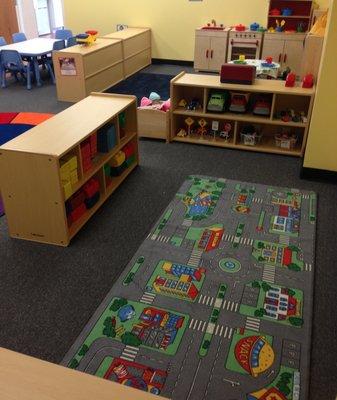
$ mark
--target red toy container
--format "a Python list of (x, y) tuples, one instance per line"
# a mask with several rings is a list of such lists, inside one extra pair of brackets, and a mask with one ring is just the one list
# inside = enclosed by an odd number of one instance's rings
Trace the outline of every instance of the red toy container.
[(84, 203), (82, 203), (82, 204), (73, 210), (70, 215), (72, 223), (73, 222), (74, 222), (81, 218), (85, 213), (87, 209)]
[(134, 147), (133, 143), (128, 143), (128, 144), (124, 146), (122, 150), (125, 154), (126, 159), (127, 159), (134, 154)]
[(91, 178), (83, 187), (83, 189), (86, 197), (89, 198), (90, 198), (96, 194), (99, 190), (99, 183), (97, 179)]
[(96, 156), (97, 152), (97, 132), (93, 134), (89, 137), (90, 142), (91, 158), (94, 158)]
[(235, 30), (238, 31), (244, 31), (246, 30), (246, 26), (241, 24), (239, 24), (235, 26)]
[(289, 73), (287, 76), (285, 86), (288, 87), (294, 87), (296, 79), (296, 75), (293, 73)]
[(302, 88), (312, 88), (314, 84), (314, 76), (312, 74), (308, 74), (303, 77), (302, 86)]
[(76, 209), (78, 207), (83, 203), (84, 203), (85, 197), (85, 193), (81, 190), (80, 190), (76, 192), (68, 201), (72, 210)]

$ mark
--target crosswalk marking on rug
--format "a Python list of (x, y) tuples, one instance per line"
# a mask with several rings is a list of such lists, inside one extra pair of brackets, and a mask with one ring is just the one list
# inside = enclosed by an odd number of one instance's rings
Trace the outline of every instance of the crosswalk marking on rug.
[(305, 262), (304, 269), (305, 271), (310, 272), (312, 271), (312, 264), (306, 263)]
[(263, 199), (254, 197), (252, 200), (252, 202), (260, 204), (263, 203)]
[(154, 234), (151, 236), (151, 240), (160, 242), (164, 243), (168, 243), (170, 241), (170, 237), (164, 236), (166, 235), (160, 235)]
[(229, 300), (224, 300), (222, 307), (225, 310), (233, 312), (237, 312), (239, 308), (239, 303)]
[(280, 235), (279, 239), (279, 243), (282, 244), (286, 245), (288, 246), (290, 242), (290, 240), (289, 236), (284, 235)]
[(212, 306), (215, 300), (214, 297), (210, 296), (208, 296), (200, 294), (199, 299), (198, 297), (198, 302), (199, 304), (203, 304), (207, 306)]
[(202, 250), (194, 249), (191, 254), (189, 261), (187, 263), (188, 266), (197, 267), (199, 267), (200, 262), (203, 252)]
[(267, 282), (270, 283), (275, 283), (275, 266), (269, 265), (265, 265), (263, 271), (262, 280)]
[(308, 200), (306, 199), (310, 199), (310, 195), (308, 194), (302, 194), (302, 198)]
[(251, 330), (258, 332), (259, 332), (260, 324), (260, 319), (252, 317), (247, 317), (246, 320), (245, 328)]
[(233, 332), (233, 328), (231, 328), (227, 326), (220, 325), (216, 325), (214, 333), (215, 337), (216, 336), (222, 337), (226, 339), (231, 339)]
[(202, 332), (204, 332), (206, 328), (207, 324), (207, 322), (205, 321), (192, 318), (191, 318), (189, 326), (189, 329), (196, 330)]
[(156, 294), (147, 292), (146, 292), (142, 295), (142, 299), (141, 297), (140, 302), (147, 304), (152, 304), (156, 296)]
[(187, 227), (191, 227), (193, 221), (192, 220), (184, 219), (182, 225), (183, 226)]
[(134, 361), (139, 351), (139, 348), (127, 345), (124, 349), (120, 358), (129, 361)]
[(237, 243), (248, 246), (252, 246), (254, 242), (254, 240), (255, 239), (242, 237), (240, 238), (234, 235), (228, 234), (227, 234), (223, 236), (223, 240), (225, 241)]

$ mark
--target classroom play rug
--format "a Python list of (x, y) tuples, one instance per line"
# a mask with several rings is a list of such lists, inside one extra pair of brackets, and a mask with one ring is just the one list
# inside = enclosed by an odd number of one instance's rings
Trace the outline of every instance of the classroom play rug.
[[(41, 123), (53, 116), (53, 114), (38, 113), (22, 112), (8, 112), (4, 113), (0, 113), (0, 146), (20, 135), (28, 130)], [(0, 193), (0, 216), (4, 215), (4, 208)], [(1, 186), (0, 191), (1, 193)]]
[(317, 199), (315, 193), (206, 177), (190, 176), (184, 183), (64, 359), (63, 365), (116, 382), (176, 400), (257, 400), (308, 400), (308, 393), (314, 266), (314, 249)]
[(114, 86), (107, 90), (107, 92), (112, 93), (125, 94), (137, 96), (138, 104), (139, 106), (141, 98), (145, 96), (148, 97), (151, 92), (155, 92), (159, 94), (163, 100), (167, 100), (170, 96), (170, 81), (175, 77), (171, 75), (159, 74), (147, 73), (139, 72)]

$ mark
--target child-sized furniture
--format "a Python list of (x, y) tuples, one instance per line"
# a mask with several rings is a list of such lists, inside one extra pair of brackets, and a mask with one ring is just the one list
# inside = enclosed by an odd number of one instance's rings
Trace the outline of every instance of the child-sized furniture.
[(121, 31), (111, 33), (104, 36), (103, 37), (107, 39), (116, 39), (122, 41), (123, 57), (124, 78), (126, 78), (140, 70), (151, 64), (151, 28), (144, 28), (130, 27)]
[[(315, 87), (307, 89), (301, 87), (301, 83), (296, 83), (294, 87), (285, 87), (285, 81), (257, 79), (253, 85), (245, 85), (220, 83), (220, 77), (213, 75), (187, 74), (183, 72), (171, 80), (171, 133), (168, 141), (176, 141), (250, 150), (255, 151), (299, 156), (303, 156), (309, 125), (315, 91)], [(206, 110), (211, 94), (215, 92), (232, 93), (232, 102), (227, 102), (225, 109), (222, 113)], [(276, 146), (274, 137), (285, 127), (289, 128), (289, 133), (299, 138), (294, 147), (289, 149)], [(248, 145), (241, 143), (240, 137), (243, 127), (252, 124), (261, 134), (261, 140)], [(213, 121), (219, 121), (220, 127), (227, 123), (232, 127), (229, 141), (216, 134), (210, 130)], [(189, 116), (194, 120), (205, 120), (206, 127), (202, 133), (195, 127), (190, 129), (191, 135), (186, 128), (186, 120)], [(238, 100), (232, 112), (228, 109), (233, 102), (233, 97), (236, 93), (247, 98), (245, 106), (241, 108)], [(199, 102), (201, 107), (190, 111), (186, 106), (193, 100)], [(255, 116), (257, 109), (261, 111), (261, 107), (267, 111)]]
[[(67, 246), (73, 237), (138, 164), (137, 117), (136, 98), (132, 96), (94, 93), (92, 95), (0, 147), (0, 184), (2, 197), (5, 205), (10, 237), (58, 245)], [(106, 186), (104, 167), (127, 143), (132, 143), (134, 154), (133, 162), (128, 165), (119, 176), (113, 178)], [(116, 130), (116, 145), (106, 153), (95, 152), (95, 140), (91, 138), (97, 131), (113, 124)], [(66, 198), (83, 190), (86, 194), (87, 204), (81, 206), (82, 202), (72, 201), (72, 206), (77, 205), (82, 209), (71, 208), (72, 218), (67, 218)], [(81, 143), (90, 143), (91, 166), (84, 172), (81, 148)], [(124, 117), (124, 137), (120, 139), (119, 117), (122, 113)], [(62, 179), (71, 183), (71, 192), (65, 192)], [(77, 181), (72, 173), (77, 166)], [(92, 180), (99, 183), (99, 195), (97, 195), (96, 184)], [(68, 162), (65, 172), (61, 166)]]
[(120, 40), (110, 40), (98, 38), (92, 46), (77, 45), (58, 51), (53, 52), (53, 62), (55, 74), (58, 99), (62, 101), (76, 102), (86, 97), (93, 91), (103, 91), (124, 79), (123, 68), (123, 58), (122, 45)]
[(170, 113), (159, 110), (148, 108), (138, 108), (137, 112), (138, 118), (138, 131), (139, 137), (143, 137), (159, 139), (163, 139), (167, 140), (169, 134), (170, 120)]
[(195, 32), (195, 42), (194, 65), (195, 71), (220, 71), (222, 64), (226, 63), (228, 39), (228, 33), (231, 28), (215, 29), (216, 30), (199, 28)]
[(287, 67), (297, 75), (301, 75), (301, 68), (304, 51), (304, 42), (306, 35), (305, 33), (282, 33), (276, 32), (274, 33), (266, 32), (264, 36), (264, 40), (262, 52), (262, 59), (264, 60), (268, 57), (272, 57), (274, 61), (280, 64), (280, 69), (283, 70)]

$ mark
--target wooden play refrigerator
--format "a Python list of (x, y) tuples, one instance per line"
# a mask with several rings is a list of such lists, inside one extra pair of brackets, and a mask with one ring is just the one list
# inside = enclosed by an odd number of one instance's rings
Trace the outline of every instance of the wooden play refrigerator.
[[(137, 113), (136, 100), (134, 96), (94, 93), (90, 96), (13, 140), (0, 147), (0, 184), (6, 212), (10, 237), (58, 245), (66, 247), (74, 236), (138, 164)], [(98, 138), (97, 153), (86, 161), (87, 154), (85, 150), (88, 144), (95, 146), (94, 136), (103, 137), (109, 130), (114, 132), (114, 142), (110, 140), (109, 147), (100, 152), (99, 148), (106, 145)], [(77, 202), (77, 194), (83, 191), (89, 196), (79, 205), (83, 208), (84, 202), (87, 207), (79, 217), (74, 218), (75, 206), (73, 212), (69, 214), (69, 197), (73, 195)], [(68, 173), (72, 191), (69, 194), (69, 182), (65, 180)], [(68, 164), (69, 170), (64, 169)], [(125, 159), (127, 152), (129, 158)]]

